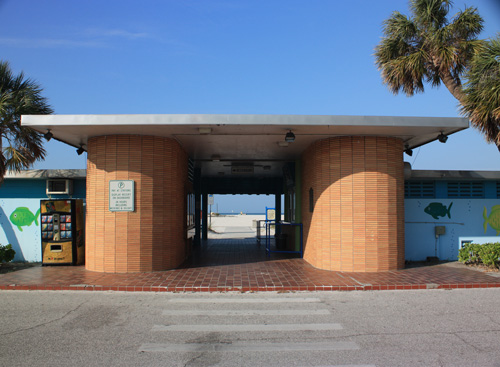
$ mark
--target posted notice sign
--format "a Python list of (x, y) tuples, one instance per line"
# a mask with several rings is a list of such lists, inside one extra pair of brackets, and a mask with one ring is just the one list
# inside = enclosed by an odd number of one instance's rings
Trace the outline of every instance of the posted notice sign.
[(134, 180), (109, 180), (109, 211), (134, 211)]

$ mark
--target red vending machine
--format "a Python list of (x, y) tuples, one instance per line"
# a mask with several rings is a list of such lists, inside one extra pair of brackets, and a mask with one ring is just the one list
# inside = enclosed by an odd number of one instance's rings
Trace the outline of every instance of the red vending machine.
[(60, 200), (41, 200), (41, 228), (42, 250), (42, 265), (77, 265), (84, 264), (85, 257), (84, 238), (83, 200), (79, 199), (62, 199)]

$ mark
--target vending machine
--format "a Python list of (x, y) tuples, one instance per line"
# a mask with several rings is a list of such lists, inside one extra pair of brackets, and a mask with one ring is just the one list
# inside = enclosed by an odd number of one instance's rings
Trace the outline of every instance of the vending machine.
[(85, 257), (84, 238), (84, 217), (83, 200), (79, 199), (60, 199), (55, 200), (41, 200), (41, 221), (42, 257), (42, 265), (77, 265), (84, 264)]

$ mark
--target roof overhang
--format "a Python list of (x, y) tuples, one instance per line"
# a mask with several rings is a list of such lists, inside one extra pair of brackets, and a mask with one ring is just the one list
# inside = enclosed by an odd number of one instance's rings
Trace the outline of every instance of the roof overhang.
[[(267, 162), (296, 160), (310, 144), (319, 139), (341, 136), (383, 136), (400, 138), (408, 148), (412, 149), (436, 140), (439, 134), (449, 135), (468, 128), (470, 122), (465, 118), (369, 116), (295, 115), (237, 115), (215, 114), (165, 114), (159, 115), (149, 114), (147, 115), (30, 115), (22, 116), (22, 124), (42, 133), (50, 130), (54, 138), (75, 147), (86, 146), (88, 139), (95, 136), (123, 134), (161, 136), (176, 139), (183, 147), (192, 159), (205, 167), (203, 175), (217, 175), (226, 162), (251, 162), (265, 166)], [(285, 135), (290, 129), (295, 135), (295, 141), (283, 147)], [(273, 167), (267, 174), (277, 174)]]
[(33, 170), (7, 171), (4, 177), (6, 179), (54, 179), (58, 178), (65, 179), (86, 179), (86, 169), (35, 169)]

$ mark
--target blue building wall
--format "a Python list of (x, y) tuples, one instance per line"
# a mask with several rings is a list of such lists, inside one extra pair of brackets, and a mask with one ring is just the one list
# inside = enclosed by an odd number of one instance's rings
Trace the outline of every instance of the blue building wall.
[[(488, 219), (492, 214), (495, 218), (500, 212), (492, 212), (492, 208), (496, 205), (500, 205), (500, 199), (405, 199), (405, 260), (417, 261), (426, 260), (427, 257), (437, 257), (441, 260), (457, 260), (459, 247), (464, 239), (479, 243), (500, 241), (497, 231), (494, 218)], [(445, 226), (445, 234), (435, 236), (436, 226)]]
[[(454, 179), (448, 180), (428, 180), (410, 180), (405, 183), (405, 260), (418, 261), (435, 256), (442, 260), (456, 260), (460, 246), (463, 241), (472, 241), (477, 243), (500, 242), (500, 180), (485, 180), (463, 181)], [(46, 191), (46, 178), (37, 179), (11, 178), (5, 180), (0, 187), (0, 244), (11, 244), (16, 252), (15, 261), (41, 261), (41, 241), (38, 209), (42, 199), (47, 199)], [(85, 198), (86, 192), (85, 177), (73, 178), (73, 198)], [(436, 227), (444, 227), (444, 234), (435, 236)], [(55, 199), (71, 198), (67, 195), (51, 195)], [(21, 214), (20, 220), (10, 218), (16, 212)]]
[[(40, 179), (14, 179), (6, 179), (0, 187), (0, 198), (32, 198), (45, 199), (47, 198), (46, 191), (46, 178)], [(73, 183), (73, 191), (72, 198), (85, 198), (86, 194), (86, 181), (83, 177), (78, 179), (72, 179)], [(52, 198), (68, 198), (68, 195), (51, 195)]]
[[(410, 180), (405, 183), (405, 260), (417, 261), (426, 260), (427, 257), (437, 257), (442, 260), (457, 260), (459, 248), (464, 240), (477, 243), (500, 242), (500, 181), (494, 180), (451, 180)], [(444, 234), (436, 235), (436, 227), (444, 227)]]
[[(14, 261), (18, 261), (41, 262), (40, 216), (39, 210), (40, 206), (40, 200), (49, 198), (46, 194), (46, 179), (6, 179), (0, 187), (0, 244), (4, 245), (11, 244), (16, 253)], [(86, 192), (86, 183), (84, 178), (72, 179), (73, 183), (73, 193), (71, 196), (65, 195), (51, 195), (52, 199), (85, 198)]]

